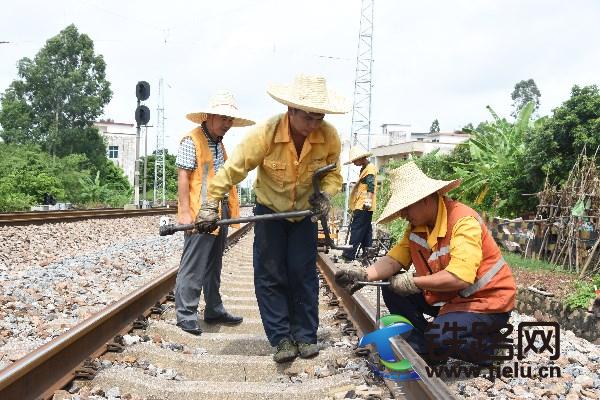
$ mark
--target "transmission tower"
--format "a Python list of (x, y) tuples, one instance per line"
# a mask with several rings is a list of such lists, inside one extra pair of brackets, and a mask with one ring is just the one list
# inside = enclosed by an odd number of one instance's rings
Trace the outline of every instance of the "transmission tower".
[(156, 150), (155, 155), (154, 178), (154, 183), (153, 204), (160, 203), (161, 207), (166, 205), (165, 196), (165, 188), (166, 184), (165, 173), (165, 146), (164, 148), (165, 130), (164, 103), (164, 83), (162, 78), (159, 79), (159, 91), (158, 95), (159, 101), (157, 108)]
[[(362, 0), (361, 5), (361, 12), (355, 78), (355, 84), (353, 100), (352, 119), (352, 123), (350, 131), (350, 142), (352, 146), (361, 146), (367, 150), (371, 149), (371, 102), (372, 80), (372, 66), (373, 62), (372, 53), (373, 25), (373, 18), (374, 0)], [(348, 210), (349, 195), (350, 191), (349, 188), (351, 172), (351, 167), (347, 167), (347, 171), (345, 205), (345, 210)], [(347, 226), (347, 212), (344, 212), (343, 226)]]

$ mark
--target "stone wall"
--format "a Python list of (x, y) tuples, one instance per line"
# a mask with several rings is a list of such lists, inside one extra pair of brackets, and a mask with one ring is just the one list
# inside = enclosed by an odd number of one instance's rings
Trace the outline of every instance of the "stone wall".
[(573, 331), (576, 336), (586, 339), (596, 344), (600, 344), (600, 315), (593, 313), (581, 308), (573, 309), (551, 297), (540, 294), (523, 287), (519, 287), (517, 292), (516, 303), (516, 310), (522, 313), (533, 316), (539, 321), (550, 321), (559, 323), (561, 330), (567, 329)]

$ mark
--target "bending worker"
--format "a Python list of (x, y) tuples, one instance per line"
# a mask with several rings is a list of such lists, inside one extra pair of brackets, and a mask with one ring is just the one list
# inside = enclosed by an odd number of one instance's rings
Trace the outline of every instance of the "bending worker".
[(357, 255), (360, 246), (364, 254), (372, 243), (372, 226), (371, 224), (373, 212), (376, 208), (376, 181), (377, 169), (374, 164), (370, 163), (367, 159), (373, 154), (355, 146), (350, 151), (350, 160), (345, 165), (352, 163), (356, 166), (361, 166), (359, 180), (352, 190), (350, 197), (349, 206), (352, 211), (352, 221), (350, 225), (350, 238), (349, 242), (352, 246), (352, 250), (345, 250), (342, 254), (341, 258), (345, 261), (353, 261)]
[[(183, 224), (191, 224), (195, 219), (202, 202), (206, 197), (207, 186), (224, 163), (227, 157), (222, 140), (229, 128), (253, 125), (253, 121), (240, 117), (233, 95), (225, 91), (219, 91), (211, 99), (207, 108), (200, 112), (191, 113), (186, 116), (189, 120), (200, 125), (184, 135), (181, 139), (176, 160), (178, 171), (178, 223)], [(177, 325), (186, 332), (199, 336), (202, 332), (198, 324), (198, 306), (202, 289), (205, 301), (204, 320), (208, 323), (220, 323), (234, 325), (242, 322), (242, 318), (229, 314), (224, 308), (219, 291), (222, 259), (227, 232), (227, 227), (222, 227), (211, 234), (192, 232), (186, 232), (184, 236), (184, 245), (176, 282), (175, 296)], [(239, 216), (239, 203), (236, 190), (234, 186), (217, 206), (220, 210), (223, 218)]]
[[(448, 356), (487, 365), (500, 329), (506, 324), (514, 307), (516, 287), (511, 271), (500, 251), (479, 215), (469, 207), (444, 195), (448, 191), (458, 186), (460, 182), (436, 180), (427, 177), (414, 162), (409, 162), (391, 172), (391, 197), (378, 222), (388, 222), (399, 217), (405, 218), (410, 224), (400, 242), (368, 269), (344, 264), (336, 274), (336, 281), (352, 292), (359, 288), (358, 281), (389, 280), (390, 285), (383, 288), (383, 300), (391, 313), (405, 316), (414, 327), (407, 339), (416, 352), (433, 361), (444, 361)], [(423, 314), (434, 316), (433, 322), (428, 324)], [(403, 272), (413, 263), (416, 272)]]
[[(253, 129), (236, 148), (232, 156), (211, 182), (206, 200), (198, 217), (209, 230), (217, 219), (216, 210), (218, 203), (234, 184), (243, 180), (251, 169), (258, 168), (254, 186), (257, 202), (255, 214), (258, 215), (315, 208), (325, 211), (329, 208), (329, 199), (340, 190), (342, 181), (339, 163), (341, 145), (336, 129), (324, 120), (325, 114), (345, 113), (349, 108), (345, 101), (327, 89), (324, 78), (300, 75), (289, 85), (272, 85), (267, 91), (270, 96), (287, 107), (287, 112), (273, 117)], [(304, 358), (315, 356), (319, 351), (317, 344), (318, 312), (318, 279), (316, 271), (317, 239), (317, 226), (309, 217), (303, 219), (262, 221), (255, 224), (253, 250), (254, 284), (262, 322), (270, 344), (278, 347), (273, 359), (277, 362), (292, 361), (298, 354)], [(314, 171), (330, 163), (336, 163), (338, 168), (321, 178), (321, 193), (314, 193), (311, 181)]]

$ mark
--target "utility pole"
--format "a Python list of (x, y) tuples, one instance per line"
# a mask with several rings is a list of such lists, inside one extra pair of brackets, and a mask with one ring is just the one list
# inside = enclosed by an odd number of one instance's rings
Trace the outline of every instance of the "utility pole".
[[(353, 101), (352, 118), (352, 125), (350, 131), (350, 142), (352, 146), (361, 146), (368, 151), (371, 147), (371, 130), (370, 132), (372, 77), (372, 66), (373, 62), (372, 53), (373, 25), (373, 18), (374, 0), (362, 0), (361, 5), (361, 12), (355, 78), (355, 85)], [(347, 172), (343, 226), (348, 226), (348, 208), (350, 189), (351, 166), (347, 166)]]
[(163, 78), (160, 78), (159, 83), (159, 101), (157, 107), (157, 119), (156, 144), (154, 174), (154, 184), (153, 203), (156, 204), (160, 201), (161, 206), (166, 206), (165, 189), (166, 185), (165, 170), (165, 150), (164, 146), (165, 134), (164, 99), (164, 83)]

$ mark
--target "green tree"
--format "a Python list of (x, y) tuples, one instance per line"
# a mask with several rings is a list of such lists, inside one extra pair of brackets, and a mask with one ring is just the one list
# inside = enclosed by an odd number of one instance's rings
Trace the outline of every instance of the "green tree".
[(435, 119), (432, 123), (432, 124), (429, 131), (430, 133), (439, 132), (440, 132), (440, 128), (439, 123), (437, 119)]
[(539, 121), (535, 130), (526, 135), (525, 140), (527, 149), (524, 175), (528, 176), (531, 190), (536, 191), (540, 190), (546, 176), (550, 177), (553, 183), (560, 184), (566, 179), (578, 156), (585, 147), (589, 154), (593, 154), (600, 145), (600, 91), (596, 85), (581, 87), (575, 85), (571, 91), (571, 97), (560, 106), (553, 110), (552, 115)]
[(492, 211), (505, 215), (515, 215), (514, 201), (520, 200), (521, 194), (514, 180), (522, 175), (522, 166), (518, 163), (525, 151), (523, 140), (525, 134), (530, 128), (530, 120), (534, 107), (534, 102), (529, 102), (521, 111), (515, 123), (510, 123), (505, 119), (498, 116), (489, 106), (487, 107), (493, 118), (493, 122), (480, 124), (477, 130), (468, 132), (472, 135), (468, 142), (470, 157), (470, 162), (454, 162), (454, 168), (457, 175), (463, 182), (457, 191), (460, 195), (460, 199), (486, 211)]
[(514, 109), (511, 115), (516, 118), (517, 118), (523, 107), (530, 102), (533, 102), (534, 106), (533, 112), (536, 112), (538, 110), (540, 103), (539, 98), (542, 96), (536, 84), (532, 78), (527, 80), (522, 80), (516, 84), (513, 91), (511, 95), (513, 102), (513, 107)]
[(103, 57), (95, 54), (93, 41), (85, 34), (80, 34), (74, 25), (70, 25), (54, 37), (50, 38), (33, 59), (23, 58), (18, 63), (18, 79), (13, 81), (1, 97), (0, 124), (3, 128), (2, 137), (6, 143), (27, 144), (38, 144), (49, 153), (60, 157), (68, 154), (77, 153), (86, 154), (87, 158), (99, 168), (103, 166), (106, 150), (104, 141), (93, 124), (111, 98), (112, 92), (105, 75), (105, 63)]

